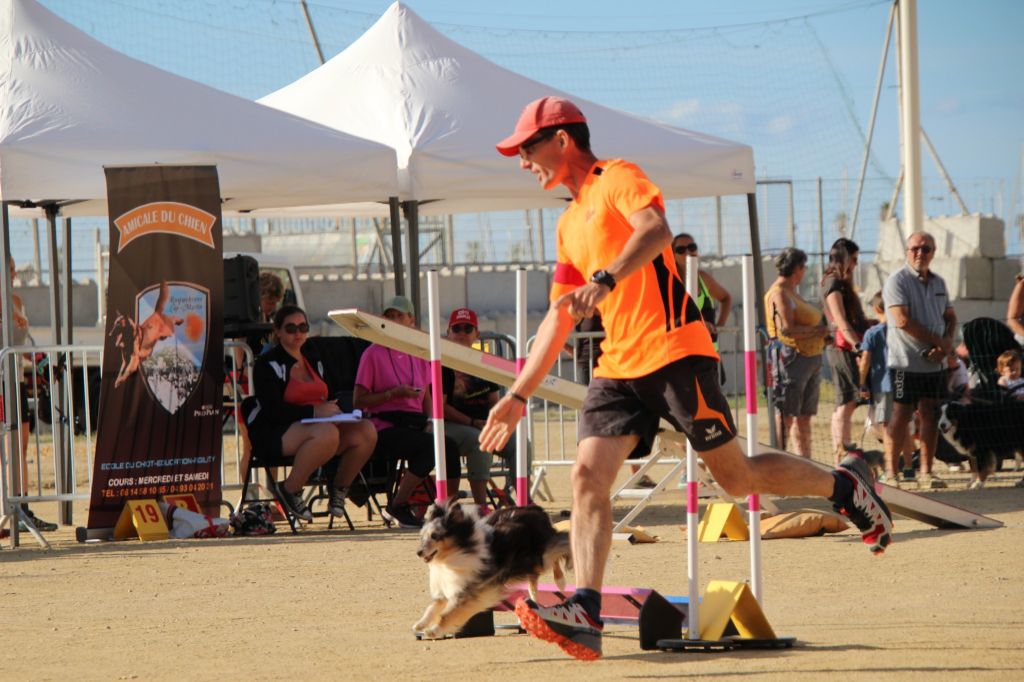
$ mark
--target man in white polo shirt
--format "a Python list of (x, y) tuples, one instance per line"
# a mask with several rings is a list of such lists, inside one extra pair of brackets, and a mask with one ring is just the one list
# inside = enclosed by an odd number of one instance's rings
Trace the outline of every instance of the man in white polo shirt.
[(890, 275), (883, 288), (883, 298), (887, 307), (887, 361), (892, 380), (894, 407), (884, 442), (887, 466), (902, 449), (908, 435), (908, 426), (915, 410), (920, 414), (920, 463), (919, 486), (927, 488), (945, 488), (945, 483), (933, 475), (932, 468), (937, 442), (936, 406), (946, 393), (946, 360), (951, 354), (957, 321), (944, 280), (928, 268), (935, 254), (935, 239), (929, 234), (920, 230), (907, 239), (907, 264)]

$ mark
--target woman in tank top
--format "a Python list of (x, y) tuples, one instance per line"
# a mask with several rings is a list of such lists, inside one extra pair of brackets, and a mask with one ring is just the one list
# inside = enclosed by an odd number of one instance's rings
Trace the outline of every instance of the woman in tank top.
[(841, 237), (832, 244), (821, 284), (821, 293), (825, 314), (834, 331), (835, 344), (826, 350), (836, 394), (836, 407), (831, 418), (831, 431), (835, 466), (839, 464), (848, 449), (857, 447), (851, 441), (851, 424), (853, 412), (856, 408), (859, 391), (859, 373), (857, 367), (858, 348), (868, 325), (861, 302), (854, 289), (853, 276), (858, 260), (859, 246), (851, 240)]
[(809, 458), (811, 454), (811, 419), (817, 412), (823, 351), (828, 328), (823, 322), (822, 311), (802, 298), (796, 290), (807, 271), (807, 255), (802, 250), (790, 247), (785, 249), (776, 257), (775, 264), (779, 274), (765, 295), (766, 320), (769, 336), (776, 341), (774, 360), (777, 427), (785, 449), (788, 441), (797, 454)]

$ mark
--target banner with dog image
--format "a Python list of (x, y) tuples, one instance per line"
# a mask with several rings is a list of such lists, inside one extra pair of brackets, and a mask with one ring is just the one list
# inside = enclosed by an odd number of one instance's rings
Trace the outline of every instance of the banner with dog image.
[(113, 529), (126, 499), (192, 492), (207, 513), (215, 513), (221, 498), (220, 466), (222, 441), (223, 361), (223, 274), (220, 193), (215, 166), (153, 166), (106, 169), (110, 231), (106, 331), (97, 437), (88, 525), (91, 537), (102, 537), (102, 529)]

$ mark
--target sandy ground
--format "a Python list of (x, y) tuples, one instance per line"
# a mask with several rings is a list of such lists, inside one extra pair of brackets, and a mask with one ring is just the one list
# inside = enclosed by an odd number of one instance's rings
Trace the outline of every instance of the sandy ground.
[[(603, 661), (586, 664), (567, 659), (556, 647), (510, 631), (488, 638), (419, 642), (409, 629), (426, 604), (426, 568), (415, 556), (415, 532), (386, 530), (356, 509), (357, 531), (328, 530), (320, 521), (297, 536), (179, 541), (76, 544), (71, 527), (49, 534), (54, 549), (44, 552), (26, 535), (21, 549), (0, 549), (0, 619), (4, 642), (0, 656), (0, 678), (8, 680), (89, 679), (440, 679), (475, 676), (497, 679), (630, 679), (704, 677), (719, 679), (1024, 679), (1024, 592), (1018, 555), (1024, 540), (1024, 490), (1011, 487), (1019, 475), (1002, 473), (989, 490), (964, 491), (965, 477), (950, 490), (931, 493), (941, 499), (995, 517), (1007, 525), (999, 530), (941, 531), (914, 521), (898, 522), (895, 545), (882, 557), (872, 557), (852, 530), (836, 536), (764, 542), (766, 612), (777, 633), (799, 639), (793, 650), (702, 654), (640, 651), (635, 627), (608, 626)], [(681, 492), (665, 492), (637, 521), (662, 538), (656, 545), (613, 545), (607, 584), (653, 587), (666, 594), (686, 593), (686, 550)], [(748, 543), (702, 544), (699, 559), (702, 585), (710, 579), (748, 579)], [(555, 500), (544, 505), (556, 516), (569, 505), (566, 469), (550, 473)], [(783, 508), (824, 507), (818, 500), (782, 500)], [(53, 519), (55, 510), (39, 504), (40, 514)], [(498, 623), (512, 623), (509, 614), (498, 614)]]

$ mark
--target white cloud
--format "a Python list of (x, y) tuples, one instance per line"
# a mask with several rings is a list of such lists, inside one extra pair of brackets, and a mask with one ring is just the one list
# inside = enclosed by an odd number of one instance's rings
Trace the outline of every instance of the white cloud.
[(663, 114), (661, 118), (677, 121), (686, 119), (698, 113), (701, 107), (700, 100), (695, 99), (685, 99), (674, 102)]
[(792, 129), (795, 122), (793, 117), (789, 115), (781, 115), (773, 118), (767, 123), (767, 130), (774, 135), (783, 135)]
[(948, 98), (938, 101), (937, 108), (940, 112), (949, 113), (957, 111), (960, 106), (960, 99), (953, 97), (952, 98)]

